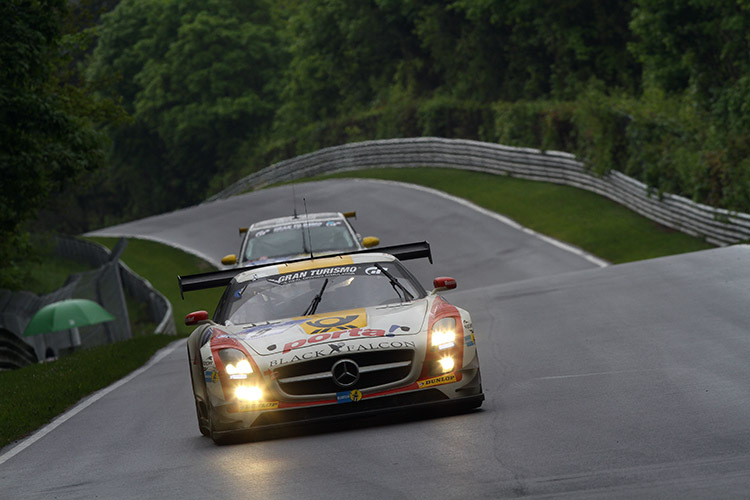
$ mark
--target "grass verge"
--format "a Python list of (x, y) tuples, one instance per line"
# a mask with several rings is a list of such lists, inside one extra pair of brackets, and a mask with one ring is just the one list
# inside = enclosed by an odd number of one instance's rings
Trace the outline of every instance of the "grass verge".
[(141, 366), (159, 349), (177, 339), (170, 335), (148, 335), (79, 351), (52, 362), (32, 365), (16, 370), (0, 372), (0, 423), (0, 448), (24, 436), (47, 423), (84, 397), (115, 382)]
[(437, 189), (464, 198), (490, 210), (506, 215), (522, 225), (554, 238), (574, 245), (596, 256), (613, 263), (621, 263), (707, 249), (715, 247), (702, 240), (662, 226), (602, 196), (574, 187), (478, 172), (453, 169), (424, 167), (420, 168), (388, 168), (353, 171), (317, 177), (314, 179), (343, 178), (373, 178), (413, 183)]

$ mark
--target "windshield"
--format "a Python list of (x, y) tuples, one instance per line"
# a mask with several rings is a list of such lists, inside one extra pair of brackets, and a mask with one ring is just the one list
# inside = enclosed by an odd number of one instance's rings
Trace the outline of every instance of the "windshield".
[(266, 259), (291, 256), (316, 252), (357, 250), (358, 246), (354, 235), (350, 232), (345, 222), (341, 220), (329, 220), (326, 221), (299, 222), (251, 232), (248, 236), (248, 241), (243, 256), (243, 261), (257, 261)]
[(344, 265), (277, 275), (252, 281), (230, 284), (225, 291), (216, 314), (215, 321), (224, 324), (247, 324), (302, 316), (313, 312), (317, 314), (372, 306), (406, 302), (425, 296), (425, 291), (413, 277), (397, 261), (389, 262)]

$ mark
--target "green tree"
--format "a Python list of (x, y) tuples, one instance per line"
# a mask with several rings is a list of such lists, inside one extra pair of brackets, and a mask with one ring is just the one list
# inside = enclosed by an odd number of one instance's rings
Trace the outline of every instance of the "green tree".
[(632, 51), (644, 65), (644, 78), (648, 83), (669, 93), (693, 96), (702, 107), (715, 113), (718, 118), (729, 123), (730, 128), (750, 130), (750, 35), (750, 3), (745, 0), (687, 0), (680, 2), (669, 2), (662, 0), (637, 0), (630, 26), (636, 37), (631, 46)]
[(105, 107), (90, 99), (85, 88), (72, 84), (80, 81), (71, 70), (70, 61), (85, 45), (85, 37), (63, 36), (60, 25), (68, 14), (64, 0), (7, 0), (0, 3), (0, 145), (0, 176), (3, 186), (3, 194), (0, 200), (0, 275), (0, 286), (15, 287), (22, 283), (29, 250), (24, 225), (46, 201), (51, 193), (61, 190), (85, 174), (93, 172), (103, 164), (105, 137), (95, 126), (108, 115)]
[[(477, 68), (480, 75), (486, 69), (493, 70), (496, 90), (493, 98), (506, 100), (531, 99), (548, 96), (572, 98), (592, 80), (596, 80), (609, 87), (633, 91), (639, 87), (640, 68), (626, 47), (631, 38), (628, 24), (632, 7), (630, 1), (604, 3), (594, 0), (563, 0), (552, 2), (540, 0), (455, 0), (450, 7), (463, 13), (471, 23), (457, 47), (469, 46), (479, 60), (473, 60), (469, 51), (457, 62), (468, 61), (472, 64), (464, 73), (467, 79), (477, 78), (477, 73), (470, 68)], [(481, 78), (484, 88), (492, 88), (491, 83)]]
[(277, 125), (287, 134), (302, 124), (307, 124), (379, 105), (381, 99), (386, 99), (391, 85), (412, 86), (416, 93), (423, 89), (419, 69), (423, 64), (422, 51), (418, 38), (414, 32), (414, 21), (417, 14), (415, 1), (373, 0), (352, 2), (345, 0), (313, 0), (299, 3), (290, 15), (285, 33), (291, 57), (285, 76), (283, 94), (283, 104), (279, 112)]
[(236, 154), (246, 142), (258, 140), (269, 127), (277, 102), (278, 74), (285, 61), (271, 17), (270, 7), (266, 1), (222, 0), (193, 0), (139, 1), (124, 0), (111, 13), (104, 16), (99, 41), (89, 68), (90, 75), (100, 78), (114, 74), (118, 80), (111, 88), (133, 115), (133, 123), (113, 130), (112, 170), (113, 188), (127, 203), (124, 209), (127, 214), (140, 216), (190, 204), (205, 198), (211, 180), (216, 174), (237, 166)]

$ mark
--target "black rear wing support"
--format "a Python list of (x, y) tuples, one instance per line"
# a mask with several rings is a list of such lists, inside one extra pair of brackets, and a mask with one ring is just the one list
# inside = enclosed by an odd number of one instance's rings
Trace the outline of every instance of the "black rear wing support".
[[(301, 258), (282, 262), (241, 267), (205, 273), (183, 276), (178, 276), (178, 284), (181, 296), (184, 300), (184, 292), (220, 287), (228, 285), (234, 277), (240, 273), (272, 265), (282, 265), (311, 260), (310, 258)], [(428, 258), (430, 263), (433, 263), (430, 245), (427, 241), (376, 248), (372, 248), (349, 252), (322, 255), (313, 258), (325, 258), (370, 253), (383, 253), (392, 255), (401, 261), (422, 258)]]

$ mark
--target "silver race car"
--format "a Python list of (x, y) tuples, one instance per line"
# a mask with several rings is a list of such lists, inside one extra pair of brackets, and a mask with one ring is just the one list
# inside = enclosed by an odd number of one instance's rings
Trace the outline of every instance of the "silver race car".
[(432, 291), (427, 292), (400, 261), (415, 258), (431, 258), (429, 245), (425, 242), (320, 258), (179, 277), (181, 292), (219, 286), (226, 287), (211, 321), (206, 310), (188, 314), (185, 324), (197, 326), (188, 339), (188, 360), (200, 432), (219, 443), (238, 432), (259, 431), (295, 422), (432, 405), (478, 408), (484, 399), (472, 320), (468, 312), (445, 301), (437, 292), (456, 288), (456, 281), (447, 277), (435, 278)]
[(231, 254), (222, 257), (222, 265), (244, 267), (257, 264), (267, 264), (302, 258), (371, 248), (379, 244), (379, 239), (371, 236), (362, 238), (347, 219), (356, 217), (356, 212), (323, 212), (283, 217), (256, 222), (249, 227), (244, 227), (239, 230), (242, 240), (239, 255)]

